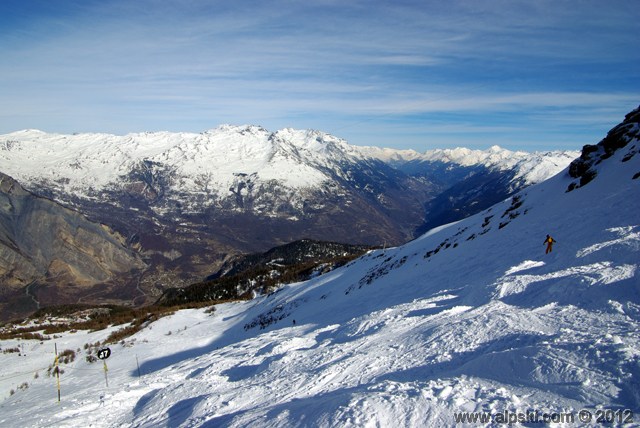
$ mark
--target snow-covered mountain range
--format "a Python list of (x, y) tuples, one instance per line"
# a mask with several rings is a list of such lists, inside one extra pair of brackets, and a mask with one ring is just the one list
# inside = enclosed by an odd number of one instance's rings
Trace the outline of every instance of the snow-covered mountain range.
[[(341, 268), (250, 301), (219, 305), (213, 314), (200, 310), (186, 310), (152, 324), (128, 340), (111, 346), (108, 368), (79, 358), (63, 366), (61, 403), (57, 402), (54, 379), (42, 375), (53, 360), (53, 341), (4, 340), (1, 348), (21, 349), (26, 356), (0, 354), (7, 375), (0, 377), (0, 392), (5, 394), (0, 406), (0, 424), (30, 426), (245, 427), (417, 426), (492, 425), (511, 421), (524, 425), (562, 421), (569, 426), (606, 422), (637, 424), (640, 410), (640, 208), (640, 108), (597, 145), (585, 147), (579, 159), (557, 175), (461, 221), (437, 227), (405, 245), (373, 251)], [(88, 332), (69, 332), (54, 339), (59, 349), (81, 349), (83, 344), (104, 340), (110, 331)], [(552, 253), (545, 254), (545, 237), (549, 233), (556, 241)]]
[[(171, 203), (179, 203), (185, 212), (203, 212), (209, 205), (223, 207), (228, 199), (234, 200), (233, 209), (248, 209), (258, 214), (276, 216), (281, 214), (277, 203), (257, 203), (245, 208), (240, 201), (253, 193), (255, 198), (275, 181), (290, 198), (289, 204), (302, 210), (305, 190), (326, 188), (339, 177), (349, 182), (355, 179), (345, 165), (361, 162), (381, 161), (396, 166), (412, 163), (445, 163), (449, 168), (481, 166), (501, 171), (515, 170), (514, 178), (528, 184), (537, 183), (555, 174), (577, 156), (578, 152), (549, 152), (541, 153), (513, 152), (496, 146), (484, 151), (461, 148), (429, 151), (421, 154), (412, 150), (400, 150), (353, 146), (341, 139), (318, 131), (285, 129), (272, 133), (260, 127), (224, 125), (199, 134), (159, 132), (119, 136), (104, 134), (77, 134), (71, 135), (49, 134), (35, 130), (26, 130), (0, 136), (0, 169), (35, 191), (47, 188), (59, 202), (72, 203), (74, 199), (94, 199), (104, 191), (124, 190), (136, 173), (149, 176), (145, 191), (156, 197), (162, 191)], [(169, 202), (152, 206), (160, 216)], [(165, 171), (171, 174), (163, 180), (153, 181)]]
[[(388, 237), (391, 242), (411, 238), (411, 227), (418, 225), (424, 216), (422, 204), (440, 190), (470, 175), (479, 168), (508, 173), (512, 191), (522, 186), (539, 182), (555, 174), (577, 156), (578, 152), (556, 152), (536, 153), (512, 152), (495, 146), (483, 152), (463, 149), (429, 151), (421, 154), (414, 151), (352, 146), (343, 140), (322, 132), (286, 129), (272, 133), (260, 127), (227, 125), (199, 134), (158, 132), (119, 136), (100, 134), (58, 135), (29, 130), (0, 136), (0, 170), (17, 180), (30, 191), (85, 210), (91, 201), (148, 210), (158, 221), (181, 220), (211, 212), (246, 214), (295, 222), (317, 215), (318, 211), (348, 207), (364, 200), (379, 217), (377, 223), (391, 222), (403, 229), (402, 234)], [(416, 218), (398, 225), (398, 218), (407, 210)], [(372, 238), (363, 233), (360, 240), (381, 242), (382, 234)], [(411, 192), (411, 204), (399, 195)], [(415, 184), (415, 176), (423, 178), (422, 187)]]
[[(369, 245), (395, 245), (408, 241), (427, 228), (468, 216), (504, 199), (519, 189), (554, 175), (577, 156), (577, 152), (523, 153), (493, 147), (485, 151), (462, 149), (422, 152), (354, 146), (339, 138), (322, 132), (285, 129), (272, 133), (258, 126), (223, 126), (201, 133), (142, 133), (119, 136), (103, 134), (59, 135), (29, 129), (0, 136), (0, 169), (36, 196), (50, 198), (123, 236), (127, 249), (139, 252), (147, 267), (115, 290), (110, 286), (109, 296), (91, 293), (96, 302), (110, 301), (134, 283), (138, 293), (124, 292), (128, 300), (135, 294), (137, 303), (155, 301), (164, 289), (197, 282), (216, 271), (230, 254), (261, 251), (303, 238)], [(46, 305), (54, 302), (38, 292), (41, 287), (33, 287), (35, 299)], [(58, 278), (54, 272), (43, 272), (49, 285)]]

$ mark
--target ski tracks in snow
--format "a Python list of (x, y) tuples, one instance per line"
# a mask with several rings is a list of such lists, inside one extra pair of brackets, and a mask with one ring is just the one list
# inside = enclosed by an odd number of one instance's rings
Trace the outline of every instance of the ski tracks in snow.
[[(640, 226), (624, 226), (605, 229), (606, 233), (618, 235), (615, 239), (604, 241), (589, 245), (577, 251), (575, 255), (576, 263), (568, 268), (554, 270), (554, 257), (549, 264), (542, 261), (526, 260), (519, 264), (508, 269), (502, 277), (494, 284), (495, 288), (494, 297), (502, 298), (516, 294), (524, 294), (532, 284), (543, 283), (550, 280), (554, 280), (555, 287), (554, 294), (561, 293), (557, 288), (558, 284), (562, 284), (568, 287), (577, 287), (581, 289), (601, 285), (609, 285), (634, 278), (638, 268), (638, 263), (622, 263), (609, 260), (610, 256), (605, 250), (614, 251), (620, 246), (625, 246), (634, 251), (640, 250)], [(579, 259), (587, 258), (594, 263), (579, 265)], [(524, 271), (529, 271), (535, 269), (535, 273), (519, 274)]]
[(531, 274), (527, 275), (514, 275), (506, 274), (496, 283), (497, 297), (502, 298), (511, 295), (525, 292), (531, 284), (538, 283), (550, 280), (557, 280), (563, 278), (567, 278), (572, 279), (566, 283), (568, 287), (573, 284), (587, 284), (588, 286), (599, 285), (606, 285), (634, 277), (637, 267), (636, 265), (629, 264), (625, 264), (617, 266), (612, 262), (600, 262), (588, 265), (578, 266), (536, 275)]
[(581, 258), (610, 247), (621, 245), (629, 246), (636, 250), (636, 251), (640, 249), (640, 226), (629, 226), (617, 227), (606, 229), (606, 231), (617, 234), (618, 238), (603, 242), (596, 243), (578, 251), (575, 256)]

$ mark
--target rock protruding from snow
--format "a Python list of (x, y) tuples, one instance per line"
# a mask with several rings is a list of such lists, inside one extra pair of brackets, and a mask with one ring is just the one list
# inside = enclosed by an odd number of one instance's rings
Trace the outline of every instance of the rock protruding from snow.
[(625, 120), (620, 124), (610, 130), (606, 137), (596, 145), (585, 145), (579, 158), (574, 161), (570, 164), (568, 172), (571, 177), (578, 179), (570, 184), (566, 191), (571, 191), (577, 188), (584, 186), (594, 179), (597, 175), (597, 165), (605, 159), (609, 158), (618, 150), (624, 148), (629, 147), (628, 151), (622, 159), (622, 162), (626, 162), (635, 156), (640, 149), (640, 107), (626, 115)]

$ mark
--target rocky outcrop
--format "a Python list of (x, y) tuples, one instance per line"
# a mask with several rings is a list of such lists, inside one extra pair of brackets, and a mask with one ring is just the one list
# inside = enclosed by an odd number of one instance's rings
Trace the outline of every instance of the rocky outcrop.
[[(128, 248), (124, 238), (104, 225), (92, 222), (80, 214), (45, 198), (35, 196), (23, 188), (11, 177), (0, 173), (0, 277), (2, 318), (23, 313), (32, 304), (51, 304), (66, 303), (88, 293), (113, 293), (115, 287), (128, 287), (132, 271), (143, 269), (144, 265), (137, 253)], [(10, 308), (5, 307), (16, 294), (28, 296), (25, 304)]]
[[(570, 164), (568, 172), (571, 177), (577, 179), (568, 186), (567, 192), (586, 185), (596, 177), (597, 172), (594, 167), (604, 160), (610, 157), (617, 151), (627, 146), (632, 142), (637, 142), (640, 135), (640, 107), (626, 115), (624, 121), (609, 131), (606, 137), (600, 141), (597, 145), (585, 145), (580, 156)], [(631, 146), (629, 150), (621, 160), (625, 162), (632, 158), (639, 150), (635, 144)]]

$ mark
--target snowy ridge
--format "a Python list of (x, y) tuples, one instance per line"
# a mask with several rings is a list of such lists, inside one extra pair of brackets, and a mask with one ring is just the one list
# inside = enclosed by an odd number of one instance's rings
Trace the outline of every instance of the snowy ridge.
[(384, 161), (393, 165), (397, 165), (409, 162), (441, 163), (467, 167), (481, 165), (498, 171), (515, 170), (514, 180), (526, 185), (539, 183), (555, 175), (561, 171), (574, 159), (579, 155), (579, 151), (560, 151), (538, 152), (511, 151), (495, 145), (485, 150), (474, 150), (466, 148), (442, 149), (427, 150), (423, 154), (413, 150), (398, 150), (373, 147), (358, 147), (359, 153)]
[[(45, 180), (50, 183), (58, 183), (65, 192), (88, 196), (91, 190), (99, 190), (108, 186), (117, 186), (118, 180), (129, 173), (139, 161), (156, 162), (174, 170), (178, 186), (187, 191), (197, 192), (210, 186), (222, 192), (231, 186), (234, 174), (258, 174), (263, 181), (278, 179), (287, 185), (296, 188), (315, 186), (328, 178), (296, 157), (295, 151), (283, 141), (260, 127), (239, 127), (223, 126), (200, 134), (163, 132), (130, 134), (122, 137), (103, 134), (88, 134), (68, 135), (46, 134), (39, 131), (22, 131), (3, 136), (4, 143), (1, 168), (7, 173), (27, 182)], [(306, 143), (307, 154), (313, 154), (313, 147)]]
[(377, 159), (391, 164), (412, 161), (446, 162), (464, 166), (481, 165), (502, 170), (517, 167), (518, 175), (528, 184), (539, 182), (555, 174), (578, 154), (573, 152), (538, 153), (514, 152), (494, 146), (484, 151), (460, 148), (428, 151), (423, 154), (410, 150), (399, 150), (352, 146), (341, 139), (320, 131), (285, 129), (272, 133), (258, 126), (239, 126), (223, 125), (199, 134), (162, 132), (128, 134), (124, 136), (104, 134), (50, 134), (35, 130), (26, 130), (0, 136), (0, 170), (18, 180), (30, 189), (38, 185), (48, 186), (58, 195), (72, 195), (83, 198), (91, 198), (100, 191), (121, 186), (122, 179), (144, 164), (147, 169), (160, 169), (172, 172), (171, 186), (176, 193), (207, 194), (214, 198), (228, 197), (229, 188), (236, 186), (238, 176), (250, 176), (262, 183), (277, 182), (289, 189), (319, 188), (331, 179), (327, 170), (342, 174), (339, 164)]
[(423, 161), (448, 163), (465, 166), (483, 165), (491, 169), (502, 171), (514, 170), (515, 174), (513, 180), (528, 185), (539, 183), (555, 175), (564, 169), (568, 163), (580, 154), (575, 151), (558, 151), (529, 153), (521, 151), (511, 151), (495, 145), (486, 150), (473, 150), (465, 148), (445, 149), (438, 149), (425, 152), (419, 159)]
[(528, 185), (540, 183), (564, 170), (567, 164), (578, 156), (578, 152), (563, 152), (558, 151), (554, 152), (534, 153), (517, 161), (513, 168), (515, 172), (514, 181), (518, 181)]
[[(26, 426), (199, 426), (206, 427), (455, 426), (459, 412), (480, 412), (493, 417), (504, 412), (572, 415), (569, 426), (580, 424), (579, 410), (607, 409), (620, 411), (620, 424), (629, 418), (637, 425), (640, 408), (640, 337), (640, 204), (638, 138), (596, 166), (597, 176), (589, 183), (566, 193), (571, 178), (565, 172), (529, 188), (475, 216), (438, 228), (403, 246), (373, 251), (337, 270), (247, 302), (220, 305), (212, 316), (201, 310), (187, 310), (158, 321), (121, 345), (112, 345), (107, 388), (102, 366), (79, 360), (65, 368), (61, 405), (56, 402), (53, 379), (31, 373), (52, 361), (52, 343), (26, 342), (28, 358), (2, 354), (4, 367), (23, 375), (0, 378), (1, 393), (28, 380), (30, 387), (6, 396), (0, 405), (0, 425), (19, 420)], [(56, 339), (59, 349), (81, 347), (82, 343), (105, 339), (107, 332), (75, 332)], [(545, 254), (543, 240), (547, 232), (557, 240), (552, 253)], [(16, 341), (2, 341), (2, 348), (16, 346)], [(141, 378), (135, 362), (139, 356)]]
[(517, 161), (527, 156), (528, 153), (521, 151), (513, 152), (495, 145), (486, 150), (472, 150), (467, 148), (439, 149), (427, 151), (421, 159), (431, 161), (439, 161), (447, 163), (455, 163), (464, 166), (469, 166), (478, 164), (482, 164), (490, 166), (498, 166), (502, 168), (512, 167)]

